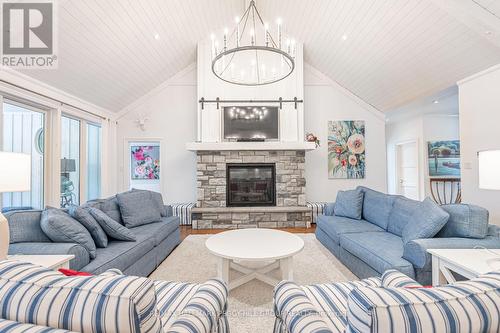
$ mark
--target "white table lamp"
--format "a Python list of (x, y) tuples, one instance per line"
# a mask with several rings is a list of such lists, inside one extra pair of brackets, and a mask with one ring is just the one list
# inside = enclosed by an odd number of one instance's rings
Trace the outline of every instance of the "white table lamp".
[(478, 152), (479, 174), (479, 189), (500, 190), (500, 150), (489, 150), (487, 151), (482, 151)]
[[(29, 191), (31, 187), (31, 155), (7, 152), (0, 152), (0, 192), (18, 192)], [(7, 219), (0, 213), (0, 260), (7, 258), (9, 243), (9, 227)]]

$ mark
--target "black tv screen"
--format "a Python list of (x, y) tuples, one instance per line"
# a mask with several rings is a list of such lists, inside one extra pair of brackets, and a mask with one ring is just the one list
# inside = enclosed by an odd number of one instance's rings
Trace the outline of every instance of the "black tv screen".
[(248, 139), (279, 140), (279, 111), (278, 107), (258, 106), (229, 106), (227, 107), (223, 107), (224, 121), (224, 138), (227, 139), (243, 140)]

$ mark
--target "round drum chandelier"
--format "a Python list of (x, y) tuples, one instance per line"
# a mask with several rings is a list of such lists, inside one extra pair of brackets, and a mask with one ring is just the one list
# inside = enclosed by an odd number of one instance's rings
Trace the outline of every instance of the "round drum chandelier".
[[(292, 39), (287, 39), (282, 45), (282, 24), (281, 19), (276, 20), (276, 25), (271, 28), (269, 24), (263, 20), (253, 0), (252, 0), (242, 16), (235, 18), (236, 27), (229, 35), (229, 30), (225, 27), (221, 45), (214, 34), (211, 35), (212, 72), (220, 79), (229, 83), (247, 86), (257, 86), (269, 84), (283, 80), (291, 74), (296, 66), (294, 60), (296, 48), (296, 42)], [(276, 38), (273, 38), (273, 31)]]

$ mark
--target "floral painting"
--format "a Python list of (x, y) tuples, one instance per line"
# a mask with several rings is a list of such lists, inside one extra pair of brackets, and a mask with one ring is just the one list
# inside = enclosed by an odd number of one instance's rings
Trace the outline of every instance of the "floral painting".
[(428, 142), (428, 154), (429, 176), (432, 177), (460, 177), (460, 140), (449, 140), (447, 141), (434, 141)]
[(160, 168), (159, 164), (160, 150), (160, 146), (149, 146), (131, 145), (131, 178), (134, 180), (156, 180), (160, 179)]
[(329, 178), (340, 179), (360, 179), (365, 178), (365, 121), (328, 121), (328, 170)]

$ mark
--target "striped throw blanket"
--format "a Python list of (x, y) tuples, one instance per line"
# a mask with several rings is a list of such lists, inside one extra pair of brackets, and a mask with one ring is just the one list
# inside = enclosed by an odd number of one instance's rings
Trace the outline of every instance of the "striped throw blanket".
[(175, 203), (170, 205), (172, 208), (173, 214), (174, 216), (178, 216), (180, 219), (180, 225), (192, 225), (192, 214), (191, 212), (194, 207), (196, 207), (196, 203)]

